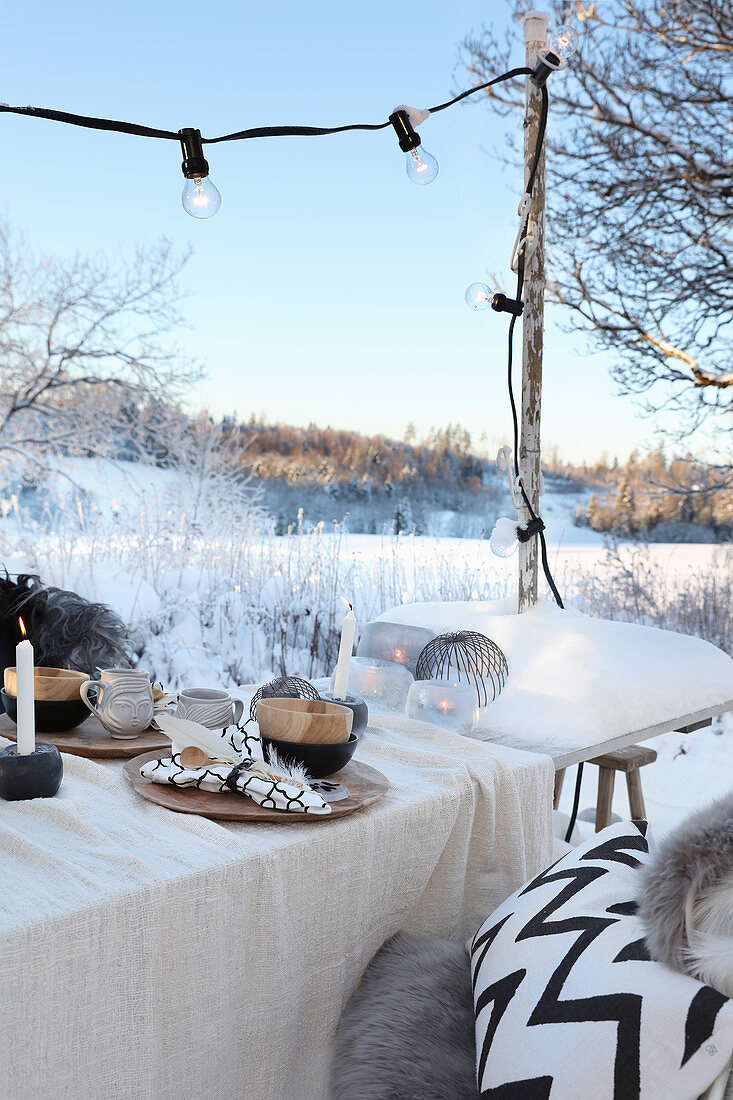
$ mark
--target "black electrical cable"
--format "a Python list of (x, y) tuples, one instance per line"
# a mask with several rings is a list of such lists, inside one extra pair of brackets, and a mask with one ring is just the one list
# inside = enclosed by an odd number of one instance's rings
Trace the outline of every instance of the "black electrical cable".
[[(518, 419), (516, 404), (513, 388), (512, 370), (513, 364), (513, 338), (516, 316), (512, 316), (509, 327), (508, 348), (508, 363), (507, 380), (513, 426), (515, 479), (518, 484), (521, 495), (531, 520), (535, 520), (539, 518), (533, 509), (520, 477), (518, 457), (519, 438)], [(544, 532), (541, 528), (538, 532), (543, 571), (556, 603), (563, 610), (564, 604), (551, 573), (548, 560), (546, 543)], [(518, 280), (517, 299), (519, 297), (523, 280), (520, 276)]]
[(127, 122), (103, 119), (44, 108), (30, 107), (13, 107), (6, 104), (0, 104), (0, 113), (11, 113), (31, 117), (36, 117), (82, 127), (106, 131), (112, 131), (125, 133), (133, 135), (180, 141), (180, 135), (176, 132), (162, 130)]
[[(49, 120), (92, 129), (120, 132), (138, 136), (180, 141), (179, 132), (158, 129), (134, 123), (104, 119), (51, 109), (34, 107), (16, 107), (0, 103), (0, 113), (10, 113)], [(390, 124), (389, 120), (378, 124), (349, 124), (333, 127), (296, 126), (291, 125), (256, 127), (213, 138), (201, 138), (201, 142), (210, 144), (228, 141), (267, 137), (298, 136), (321, 136), (351, 131), (375, 131), (387, 128)], [(466, 90), (450, 100), (430, 109), (431, 114), (441, 111), (468, 97), (506, 80), (522, 75), (531, 75), (533, 70), (523, 67), (511, 70), (485, 83)]]
[(568, 826), (565, 837), (565, 842), (570, 843), (572, 834), (577, 818), (584, 766), (582, 761), (578, 763), (578, 768), (572, 808)]
[(533, 70), (526, 67), (517, 67), (485, 83), (469, 89), (461, 93), (452, 99), (430, 109), (431, 114), (437, 113), (474, 94), (502, 81), (522, 75), (532, 75)]

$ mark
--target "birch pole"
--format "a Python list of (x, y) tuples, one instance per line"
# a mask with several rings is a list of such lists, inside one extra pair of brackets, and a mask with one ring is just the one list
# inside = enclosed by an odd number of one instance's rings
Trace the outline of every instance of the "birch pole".
[[(543, 149), (534, 183), (530, 212), (526, 233), (536, 240), (536, 249), (525, 267), (524, 291), (521, 415), (521, 432), (519, 452), (519, 466), (523, 484), (533, 509), (538, 515), (541, 476), (540, 428), (542, 375), (545, 274), (544, 240), (545, 186), (545, 154)], [(518, 610), (521, 614), (536, 604), (538, 593), (539, 539), (535, 537), (519, 545)], [(526, 82), (526, 109), (524, 125), (524, 179), (526, 185), (531, 169), (539, 128), (541, 101), (541, 91), (528, 76)], [(539, 50), (545, 47), (549, 17), (545, 12), (531, 11), (525, 18), (526, 66), (534, 70), (537, 64)], [(525, 524), (531, 518), (523, 505), (520, 518)]]

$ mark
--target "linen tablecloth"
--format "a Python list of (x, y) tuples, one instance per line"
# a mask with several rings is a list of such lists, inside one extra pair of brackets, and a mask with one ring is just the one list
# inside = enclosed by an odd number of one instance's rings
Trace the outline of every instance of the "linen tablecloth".
[(382, 719), (359, 746), (359, 759), (380, 769), (390, 780), (389, 794), (371, 808), (342, 819), (311, 824), (226, 824), (170, 812), (143, 800), (126, 782), (119, 765), (102, 765), (65, 754), (63, 786), (55, 799), (0, 804), (0, 1003), (3, 1023), (2, 1100), (295, 1100), (325, 1096), (330, 1041), (344, 1006), (371, 958), (387, 938), (401, 929), (462, 940), (468, 938), (493, 907), (551, 860), (552, 763), (549, 758), (473, 741), (404, 719)]

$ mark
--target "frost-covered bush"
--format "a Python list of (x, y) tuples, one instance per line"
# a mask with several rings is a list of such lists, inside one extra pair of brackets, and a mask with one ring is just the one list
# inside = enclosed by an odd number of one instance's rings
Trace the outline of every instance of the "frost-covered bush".
[[(32, 519), (11, 499), (5, 500), (0, 528), (0, 565), (39, 573), (44, 580), (111, 604), (131, 627), (139, 664), (171, 687), (259, 682), (275, 673), (316, 677), (331, 671), (336, 659), (345, 599), (353, 602), (361, 626), (399, 602), (497, 599), (517, 591), (513, 570), (499, 571), (486, 543), (388, 535), (353, 538), (338, 524), (305, 527), (301, 519), (283, 535), (276, 535), (248, 484), (193, 465), (189, 470), (160, 473), (158, 483), (98, 507), (91, 500), (67, 495), (64, 506)], [(671, 573), (646, 547), (616, 546), (593, 568), (556, 568), (555, 577), (566, 602), (593, 615), (645, 623), (697, 635), (733, 653), (733, 600), (730, 583), (733, 550), (722, 548), (702, 569)]]
[(621, 545), (614, 543), (608, 547), (604, 564), (592, 571), (577, 567), (563, 578), (569, 598), (573, 605), (595, 616), (646, 624), (701, 637), (733, 655), (733, 549), (721, 546), (706, 563), (681, 574), (678, 570), (672, 571), (643, 545)]

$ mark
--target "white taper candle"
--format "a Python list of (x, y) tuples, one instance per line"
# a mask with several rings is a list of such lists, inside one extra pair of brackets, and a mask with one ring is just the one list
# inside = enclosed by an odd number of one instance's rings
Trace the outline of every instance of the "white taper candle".
[(356, 628), (356, 622), (352, 606), (348, 604), (349, 609), (343, 621), (338, 658), (333, 681), (332, 696), (333, 700), (342, 700), (346, 698), (351, 659)]
[[(25, 637), (16, 647), (17, 707), (17, 755), (30, 755), (35, 751), (34, 666), (34, 649), (29, 639)], [(20, 623), (24, 635), (25, 629), (21, 618)]]

